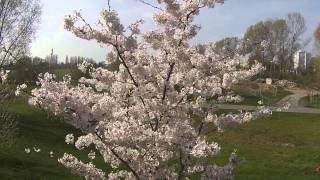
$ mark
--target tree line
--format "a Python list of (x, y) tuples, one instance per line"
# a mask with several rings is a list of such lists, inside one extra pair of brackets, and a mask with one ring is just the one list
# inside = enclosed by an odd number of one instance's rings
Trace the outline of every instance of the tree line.
[[(304, 68), (299, 67), (295, 69), (294, 61), (295, 55), (298, 51), (306, 48), (310, 43), (312, 38), (305, 38), (305, 33), (307, 29), (305, 18), (299, 13), (290, 13), (284, 18), (270, 19), (258, 22), (255, 24), (248, 27), (242, 39), (244, 41), (242, 46), (244, 46), (242, 54), (250, 54), (249, 60), (253, 61), (257, 61), (263, 64), (265, 71), (260, 74), (261, 78), (271, 77), (277, 79), (287, 79), (295, 81), (299, 83), (311, 84), (316, 87), (320, 79), (320, 65), (319, 61), (320, 47), (320, 24), (314, 34), (316, 54), (311, 54), (310, 52), (306, 52), (307, 66)], [(237, 47), (241, 41), (239, 37), (226, 37), (212, 44), (211, 45), (216, 52), (222, 54), (233, 57)]]

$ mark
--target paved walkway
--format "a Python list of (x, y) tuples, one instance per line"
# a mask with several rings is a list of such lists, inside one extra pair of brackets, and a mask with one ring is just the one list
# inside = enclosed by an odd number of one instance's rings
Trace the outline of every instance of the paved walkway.
[[(280, 100), (277, 104), (277, 106), (280, 106), (286, 103), (290, 103), (291, 107), (294, 108), (300, 107), (299, 104), (299, 100), (304, 97), (308, 96), (310, 93), (310, 91), (302, 89), (295, 88), (293, 89), (285, 89), (288, 91), (292, 93), (292, 94), (287, 96)], [(315, 94), (320, 94), (320, 92), (314, 91), (312, 92)]]
[[(290, 103), (290, 108), (287, 110), (281, 112), (285, 112), (302, 113), (309, 113), (316, 114), (320, 114), (320, 109), (312, 108), (300, 107), (299, 105), (299, 101), (300, 99), (309, 95), (309, 91), (301, 89), (296, 88), (294, 89), (286, 89), (292, 93), (292, 94), (285, 97), (278, 102), (276, 107), (272, 107), (272, 110), (276, 112), (277, 112), (278, 107), (282, 107), (284, 104), (289, 103)], [(249, 110), (254, 110), (258, 107), (254, 106), (242, 105), (222, 104), (217, 104), (218, 108), (222, 109), (241, 110), (246, 110), (251, 111)], [(320, 94), (320, 92), (314, 92), (319, 94)]]

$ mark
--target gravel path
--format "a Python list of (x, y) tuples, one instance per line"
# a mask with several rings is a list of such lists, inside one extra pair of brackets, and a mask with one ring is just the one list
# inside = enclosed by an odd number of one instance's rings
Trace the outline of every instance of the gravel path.
[[(299, 104), (299, 100), (304, 97), (308, 96), (309, 92), (309, 91), (301, 89), (296, 89), (286, 89), (292, 93), (292, 94), (287, 96), (282, 99), (277, 103), (277, 107), (272, 107), (272, 110), (276, 112), (278, 111), (277, 109), (283, 105), (287, 103), (290, 103), (290, 108), (287, 110), (281, 112), (284, 112), (302, 113), (319, 114), (320, 114), (320, 109), (312, 108), (300, 107)], [(217, 104), (218, 108), (222, 109), (241, 110), (246, 110), (251, 111), (249, 110), (254, 110), (258, 107), (254, 106), (242, 105), (222, 104)], [(320, 94), (320, 92), (315, 92), (319, 94)], [(320, 120), (320, 115), (319, 118)]]

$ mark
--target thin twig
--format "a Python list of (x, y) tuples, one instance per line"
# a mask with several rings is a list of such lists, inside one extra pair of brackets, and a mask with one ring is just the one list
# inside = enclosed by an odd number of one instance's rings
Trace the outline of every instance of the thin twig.
[(111, 9), (110, 0), (107, 0), (108, 10), (111, 11)]
[(143, 0), (137, 0), (140, 2), (149, 6), (158, 10), (164, 11), (163, 10), (161, 7), (158, 7), (150, 3), (146, 2)]

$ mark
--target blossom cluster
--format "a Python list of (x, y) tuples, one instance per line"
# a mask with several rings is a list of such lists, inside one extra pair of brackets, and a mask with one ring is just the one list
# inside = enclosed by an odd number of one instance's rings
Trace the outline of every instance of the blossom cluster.
[(9, 73), (10, 73), (10, 70), (0, 70), (0, 79), (3, 85), (6, 81), (7, 81)]
[[(232, 85), (256, 75), (263, 68), (258, 64), (239, 68), (238, 63), (246, 60), (247, 56), (237, 54), (233, 57), (224, 57), (215, 53), (206, 45), (191, 45), (190, 40), (197, 35), (200, 27), (192, 22), (199, 13), (201, 9), (206, 7), (211, 8), (222, 0), (177, 1), (171, 0), (157, 0), (159, 7), (154, 16), (154, 21), (160, 28), (142, 33), (139, 28), (142, 21), (140, 20), (126, 27), (121, 24), (117, 12), (113, 10), (102, 10), (101, 17), (98, 27), (94, 28), (87, 23), (78, 11), (65, 19), (65, 28), (74, 33), (77, 37), (89, 40), (95, 40), (111, 49), (107, 59), (110, 63), (120, 61), (119, 71), (111, 71), (102, 67), (95, 68), (86, 62), (78, 67), (84, 72), (88, 73), (88, 77), (80, 78), (78, 86), (71, 86), (69, 76), (62, 81), (56, 82), (54, 76), (47, 73), (39, 77), (40, 87), (33, 90), (29, 102), (51, 110), (55, 113), (65, 115), (68, 123), (80, 129), (85, 135), (78, 137), (76, 141), (73, 135), (67, 135), (66, 142), (81, 150), (93, 145), (108, 165), (112, 166), (112, 171), (108, 175), (90, 163), (86, 165), (71, 154), (66, 154), (58, 161), (73, 172), (89, 179), (151, 179), (180, 179), (189, 175), (188, 170), (197, 163), (207, 179), (221, 179), (220, 175), (233, 176), (230, 172), (233, 168), (233, 164), (222, 170), (216, 167), (207, 167), (201, 159), (219, 154), (220, 146), (214, 142), (208, 142), (202, 131), (203, 125), (207, 123), (216, 124), (219, 129), (224, 128), (221, 124), (229, 118), (215, 115), (217, 110), (213, 104), (226, 95)], [(251, 118), (244, 113), (236, 118), (238, 123), (248, 122)], [(195, 119), (199, 119), (202, 125), (198, 128), (194, 126)], [(94, 158), (93, 151), (89, 156)]]
[(296, 83), (288, 80), (278, 80), (275, 84), (281, 87), (286, 88), (295, 88), (297, 86)]
[(267, 117), (271, 115), (272, 115), (272, 110), (270, 107), (264, 106), (258, 106), (256, 110), (252, 112), (246, 111), (248, 112), (242, 112), (237, 114), (235, 113), (222, 114), (222, 115), (216, 117), (213, 121), (214, 124), (216, 125), (218, 133), (219, 132), (223, 132), (223, 130), (227, 127), (234, 126), (245, 123), (255, 120), (259, 118)]
[(218, 99), (217, 99), (219, 103), (227, 103), (225, 102), (232, 103), (238, 103), (242, 102), (244, 98), (239, 95), (235, 95), (227, 94), (228, 95), (218, 97)]
[(15, 91), (15, 95), (18, 96), (22, 93), (20, 92), (28, 87), (27, 86), (26, 84), (20, 84), (22, 85), (18, 85)]
[[(36, 154), (37, 153), (41, 152), (41, 149), (34, 146), (31, 150), (31, 148), (28, 147), (24, 148), (25, 153), (30, 154), (32, 149)], [(49, 155), (52, 159), (54, 156), (54, 155), (53, 151), (51, 151), (50, 150)]]

